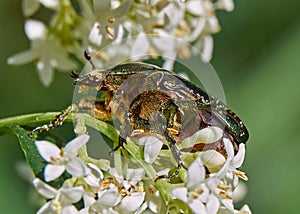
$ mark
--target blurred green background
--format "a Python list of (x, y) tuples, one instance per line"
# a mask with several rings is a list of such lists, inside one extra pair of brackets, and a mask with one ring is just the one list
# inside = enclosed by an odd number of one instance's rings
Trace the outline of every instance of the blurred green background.
[[(212, 63), (222, 81), (228, 104), (233, 109), (242, 117), (250, 131), (251, 138), (247, 146), (246, 160), (243, 167), (249, 177), (247, 197), (240, 203), (248, 203), (254, 213), (299, 213), (298, 207), (300, 184), (299, 180), (300, 176), (300, 137), (298, 117), (300, 117), (300, 88), (299, 84), (300, 76), (300, 18), (299, 14), (300, 2), (290, 0), (284, 1), (263, 1), (255, 0), (249, 1), (237, 0), (234, 12), (230, 13), (222, 12), (218, 15), (223, 29), (215, 38), (214, 57)], [(24, 21), (21, 11), (21, 1), (13, 0), (9, 1), (0, 1), (1, 45), (0, 80), (0, 118), (27, 113), (50, 111), (58, 111), (65, 108), (72, 101), (73, 87), (71, 78), (66, 74), (56, 73), (55, 82), (48, 88), (44, 88), (39, 81), (33, 65), (28, 65), (20, 67), (12, 67), (6, 64), (6, 59), (13, 54), (29, 47), (23, 28)], [(0, 213), (34, 213), (35, 209), (29, 202), (29, 185), (16, 173), (15, 166), (23, 157), (16, 138), (11, 136), (0, 136)]]

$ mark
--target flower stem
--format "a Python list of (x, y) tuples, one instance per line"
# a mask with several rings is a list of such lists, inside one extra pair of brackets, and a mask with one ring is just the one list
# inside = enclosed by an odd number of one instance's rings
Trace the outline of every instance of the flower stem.
[[(56, 115), (57, 115), (61, 112), (48, 112), (44, 113), (37, 113), (22, 115), (15, 116), (6, 118), (0, 119), (0, 128), (10, 125), (21, 125), (19, 126), (25, 125), (43, 123), (48, 123), (53, 120), (55, 119)], [(108, 137), (115, 143), (118, 139), (118, 133), (116, 129), (111, 125), (102, 121), (96, 119), (92, 117), (87, 114), (81, 113), (74, 113), (73, 115), (69, 115), (65, 120), (67, 122), (72, 122), (74, 117), (79, 116), (84, 118), (85, 120), (86, 125), (87, 125), (95, 129), (100, 131)]]

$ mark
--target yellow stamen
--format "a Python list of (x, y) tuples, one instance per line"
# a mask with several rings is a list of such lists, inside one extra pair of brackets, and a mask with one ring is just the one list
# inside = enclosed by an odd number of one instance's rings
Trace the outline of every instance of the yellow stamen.
[(217, 184), (217, 188), (218, 188), (222, 190), (229, 190), (230, 188), (231, 187), (227, 185)]
[(61, 148), (61, 150), (59, 154), (62, 158), (64, 155), (64, 148)]
[(248, 180), (248, 178), (245, 173), (246, 172), (244, 172), (237, 170), (236, 170), (235, 174), (240, 178), (246, 181)]
[(59, 158), (51, 157), (50, 158), (51, 162), (58, 162), (60, 159)]
[(114, 23), (115, 22), (115, 18), (109, 18), (107, 21), (110, 23)]
[(221, 191), (219, 194), (220, 196), (226, 199), (234, 200), (232, 199), (234, 198), (225, 192)]
[(113, 38), (115, 37), (114, 31), (113, 28), (112, 28), (108, 26), (105, 27), (107, 33)]

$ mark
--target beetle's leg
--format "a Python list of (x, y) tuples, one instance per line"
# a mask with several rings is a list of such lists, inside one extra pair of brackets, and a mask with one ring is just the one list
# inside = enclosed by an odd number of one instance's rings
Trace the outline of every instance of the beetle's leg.
[(160, 176), (155, 180), (163, 178), (168, 178), (170, 179), (177, 176), (181, 168), (186, 168), (183, 164), (181, 160), (180, 153), (176, 145), (176, 141), (173, 136), (170, 132), (166, 127), (166, 124), (163, 123), (164, 118), (163, 114), (160, 113), (155, 115), (153, 120), (157, 122), (153, 124), (148, 123), (150, 122), (142, 119), (138, 117), (135, 118), (134, 122), (141, 125), (142, 128), (143, 126), (145, 130), (162, 134), (165, 138), (168, 143), (168, 145), (174, 158), (177, 163), (177, 167), (174, 173), (171, 174), (166, 176)]
[(169, 145), (168, 145), (171, 151), (173, 156), (177, 163), (177, 167), (175, 171), (171, 174), (169, 175), (165, 175), (159, 176), (154, 180), (157, 181), (159, 179), (165, 178), (170, 179), (176, 177), (181, 169), (182, 168), (186, 168), (183, 164), (181, 160), (180, 153), (176, 145), (176, 142), (171, 133), (167, 130), (166, 130), (164, 134), (165, 137)]
[(105, 105), (103, 101), (99, 101), (92, 99), (82, 99), (82, 100), (69, 106), (59, 114), (55, 117), (55, 119), (48, 124), (43, 125), (36, 128), (31, 131), (31, 133), (32, 137), (35, 133), (40, 133), (44, 131), (48, 131), (48, 130), (56, 127), (61, 126), (68, 116), (72, 113), (78, 112), (82, 110), (83, 111), (99, 120), (106, 121), (111, 120), (111, 116), (110, 111), (109, 111), (105, 109)]
[(130, 122), (129, 113), (127, 113), (129, 112), (125, 113), (124, 117), (124, 121), (121, 127), (121, 131), (120, 132), (118, 145), (114, 148), (113, 147), (112, 152), (117, 151), (119, 148), (123, 147), (124, 144), (126, 144), (126, 138), (131, 134), (133, 129), (132, 128)]

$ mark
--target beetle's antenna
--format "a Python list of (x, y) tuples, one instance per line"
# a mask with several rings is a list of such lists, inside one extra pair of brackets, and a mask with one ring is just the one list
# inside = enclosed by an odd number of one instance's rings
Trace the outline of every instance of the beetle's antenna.
[(88, 51), (86, 49), (84, 52), (84, 56), (87, 61), (92, 65), (92, 70), (95, 70), (96, 68)]

